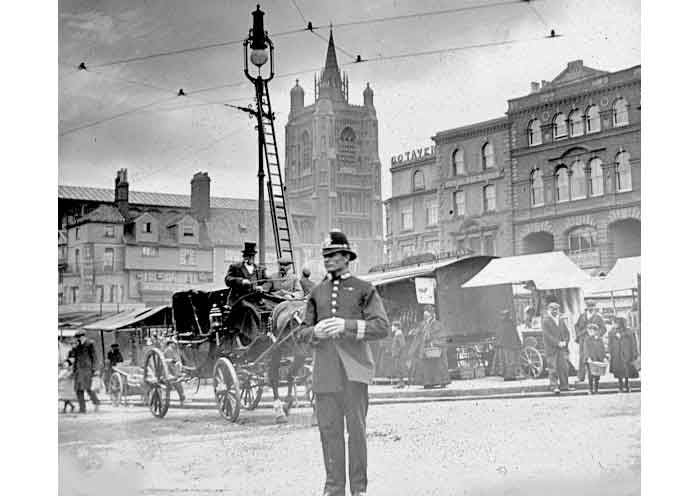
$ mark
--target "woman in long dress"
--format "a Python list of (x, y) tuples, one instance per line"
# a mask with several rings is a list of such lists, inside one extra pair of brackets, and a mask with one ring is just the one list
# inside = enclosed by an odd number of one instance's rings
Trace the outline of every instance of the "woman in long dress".
[(614, 326), (609, 335), (610, 371), (618, 380), (619, 386), (621, 392), (630, 392), (629, 378), (638, 378), (638, 372), (634, 364), (634, 362), (638, 356), (636, 337), (634, 331), (626, 327), (626, 320), (621, 317), (616, 317)]
[(446, 351), (446, 339), (444, 326), (435, 318), (435, 308), (428, 304), (423, 311), (424, 319), (413, 332), (414, 336), (410, 349), (409, 356), (411, 357), (414, 369), (412, 375), (416, 384), (422, 384), (425, 388), (444, 387), (450, 383)]

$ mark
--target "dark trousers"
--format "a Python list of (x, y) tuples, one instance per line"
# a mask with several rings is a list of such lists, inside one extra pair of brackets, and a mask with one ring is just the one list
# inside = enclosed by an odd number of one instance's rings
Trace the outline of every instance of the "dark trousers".
[(550, 384), (553, 387), (559, 387), (560, 390), (568, 390), (568, 376), (569, 372), (568, 361), (568, 352), (564, 350), (555, 350), (551, 351), (547, 351), (546, 354)]
[(345, 443), (344, 432), (347, 427), (348, 435), (348, 447), (349, 461), (348, 468), (351, 494), (358, 491), (366, 491), (367, 481), (366, 417), (368, 406), (368, 389), (367, 384), (349, 381), (344, 381), (344, 391), (333, 393), (317, 393), (316, 398), (316, 409), (326, 473), (325, 495), (334, 496), (343, 496), (345, 492), (346, 475), (345, 458)]
[[(77, 397), (79, 406), (79, 412), (83, 414), (86, 410), (86, 404), (84, 394), (86, 390), (79, 390), (79, 388), (76, 392)], [(90, 389), (86, 389), (91, 401), (95, 405), (99, 405), (100, 403), (98, 398), (95, 392)]]
[(589, 374), (589, 383), (590, 391), (598, 392), (598, 389), (600, 376), (597, 376)]
[(584, 336), (580, 338), (579, 347), (579, 358), (577, 374), (577, 378), (579, 382), (584, 381), (586, 374), (590, 375), (587, 371), (587, 363), (586, 365), (587, 357), (585, 347), (583, 343)]

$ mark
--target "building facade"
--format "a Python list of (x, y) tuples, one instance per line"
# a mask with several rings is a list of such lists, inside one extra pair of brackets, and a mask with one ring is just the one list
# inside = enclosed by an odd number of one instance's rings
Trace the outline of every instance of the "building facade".
[(609, 271), (617, 258), (640, 255), (640, 65), (615, 72), (605, 72), (586, 67), (580, 59), (569, 63), (566, 69), (550, 82), (532, 83), (532, 93), (523, 97), (509, 100), (508, 118), (510, 122), (514, 255), (563, 250), (582, 268), (592, 275)]
[(440, 252), (439, 239), (439, 213), (438, 191), (439, 177), (434, 146), (429, 146), (392, 157), (390, 170), (392, 181), (392, 196), (384, 202), (385, 208), (385, 263), (390, 264), (417, 254), (429, 253), (435, 255)]
[(339, 72), (332, 33), (329, 39), (325, 66), (315, 86), (315, 101), (305, 107), (304, 92), (298, 81), (291, 91), (291, 109), (285, 129), (285, 183), (288, 206), (293, 220), (295, 246), (299, 267), (308, 267), (314, 273), (324, 272), (320, 248), (331, 229), (337, 228), (345, 232), (359, 255), (352, 268), (356, 273), (365, 273), (370, 267), (381, 263), (383, 250), (382, 230), (381, 169), (378, 153), (378, 125), (372, 91), (368, 84), (363, 93), (363, 105), (353, 105), (348, 102), (348, 79)]

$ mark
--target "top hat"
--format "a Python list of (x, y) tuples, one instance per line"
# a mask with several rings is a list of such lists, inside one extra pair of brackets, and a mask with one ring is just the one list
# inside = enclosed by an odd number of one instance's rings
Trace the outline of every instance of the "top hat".
[(80, 329), (76, 331), (74, 335), (76, 337), (85, 336), (85, 331), (81, 329)]
[(326, 240), (322, 248), (322, 256), (329, 256), (338, 253), (346, 253), (351, 261), (357, 258), (357, 254), (351, 250), (347, 237), (344, 233), (338, 230), (331, 230), (329, 236)]
[(253, 256), (257, 254), (256, 246), (256, 242), (245, 242), (244, 245), (244, 249), (242, 253), (243, 257), (249, 256)]
[(118, 348), (119, 346), (119, 344), (118, 343), (115, 343), (111, 344), (111, 347), (114, 348)]

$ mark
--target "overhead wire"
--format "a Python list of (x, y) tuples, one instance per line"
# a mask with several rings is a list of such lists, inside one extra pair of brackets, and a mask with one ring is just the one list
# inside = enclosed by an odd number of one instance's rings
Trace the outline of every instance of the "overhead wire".
[(296, 0), (291, 0), (297, 11), (301, 17), (304, 23), (307, 24), (307, 22), (308, 22), (303, 13), (296, 2)]

